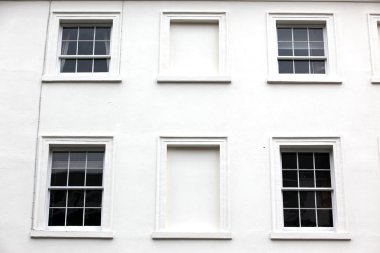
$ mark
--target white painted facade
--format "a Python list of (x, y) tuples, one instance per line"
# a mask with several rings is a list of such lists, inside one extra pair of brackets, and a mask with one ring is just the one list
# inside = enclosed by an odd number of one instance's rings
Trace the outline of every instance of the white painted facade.
[[(380, 6), (378, 1), (341, 1), (82, 1), (0, 1), (0, 113), (1, 117), (0, 172), (0, 253), (27, 252), (189, 252), (248, 252), (289, 253), (313, 252), (380, 253), (380, 109), (379, 90), (380, 42), (379, 38)], [(105, 184), (102, 220), (104, 230), (48, 231), (44, 225), (46, 215), (49, 145), (63, 145), (69, 147), (81, 145), (105, 145), (107, 154)], [(328, 148), (334, 152), (334, 218), (334, 228), (330, 231), (302, 231), (284, 232), (279, 224), (278, 171), (278, 145), (301, 147)], [(111, 64), (113, 68), (109, 75), (57, 75), (57, 50), (59, 42), (59, 20), (54, 20), (61, 15), (65, 20), (102, 19), (113, 20)], [(320, 77), (310, 76), (282, 76), (275, 73), (273, 50), (276, 44), (274, 19), (285, 17), (303, 22), (326, 22), (328, 42), (328, 73)], [(189, 206), (176, 195), (167, 195), (160, 187), (167, 178), (178, 176), (179, 172), (161, 175), (166, 165), (177, 166), (184, 155), (189, 166), (197, 161), (185, 154), (190, 150), (172, 151), (169, 145), (203, 147), (210, 155), (200, 160), (221, 171), (197, 171), (186, 180), (166, 184), (173, 188), (179, 187), (178, 194), (186, 194), (186, 183), (190, 190), (196, 176), (220, 176), (202, 183), (211, 187), (208, 195), (199, 199), (199, 207)], [(167, 229), (159, 222), (186, 218), (186, 210), (190, 210), (189, 217), (199, 212), (207, 222), (187, 230)], [(169, 38), (165, 26), (165, 18), (180, 15), (179, 19), (198, 18), (207, 25), (199, 29), (196, 22), (182, 30), (175, 26), (173, 36)], [(185, 40), (193, 40), (196, 50), (202, 42), (197, 35), (198, 30), (201, 37), (211, 43), (218, 43), (219, 50), (210, 51), (202, 48), (193, 55), (183, 51)], [(181, 72), (195, 62), (180, 62), (184, 57), (195, 61), (206, 53), (214, 64), (209, 69), (199, 66), (194, 73)], [(179, 206), (161, 207), (167, 199), (180, 202)], [(168, 40), (182, 50), (174, 52), (167, 48)], [(162, 214), (168, 209), (177, 213), (169, 218)], [(172, 68), (171, 61), (179, 62), (183, 69)], [(202, 204), (214, 213), (202, 213)], [(203, 189), (194, 187), (193, 195)]]

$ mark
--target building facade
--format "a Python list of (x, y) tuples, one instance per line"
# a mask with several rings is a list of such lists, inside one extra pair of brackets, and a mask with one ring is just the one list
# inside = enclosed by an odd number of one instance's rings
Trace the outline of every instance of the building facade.
[(183, 1), (0, 1), (0, 99), (1, 103), (0, 186), (0, 252), (155, 252), (251, 252), (286, 253), (315, 252), (380, 253), (380, 99), (380, 3), (374, 1)]

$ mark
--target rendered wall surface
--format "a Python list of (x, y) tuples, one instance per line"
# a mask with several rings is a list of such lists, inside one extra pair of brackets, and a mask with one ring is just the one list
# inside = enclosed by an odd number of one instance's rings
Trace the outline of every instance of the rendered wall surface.
[[(27, 252), (108, 252), (201, 253), (222, 252), (314, 253), (357, 252), (380, 253), (380, 173), (378, 138), (380, 134), (380, 85), (370, 84), (371, 70), (368, 24), (368, 13), (380, 13), (380, 5), (376, 3), (314, 2), (296, 3), (292, 2), (178, 1), (52, 1), (50, 11), (122, 11), (121, 83), (41, 83), (49, 8), (48, 1), (1, 1), (0, 6), (0, 117), (0, 190), (0, 253)], [(41, 136), (114, 135), (114, 172), (112, 221), (115, 237), (111, 240), (89, 239), (39, 239), (31, 238), (33, 196), (35, 168), (37, 134)], [(340, 136), (342, 145), (345, 209), (352, 241), (332, 241), (272, 240), (268, 237), (272, 227), (271, 211), (270, 138), (276, 136)], [(230, 195), (232, 240), (151, 240), (155, 219), (157, 148), (158, 136), (227, 136), (231, 191)], [(159, 27), (161, 11), (227, 11), (229, 61), (232, 84), (158, 84)], [(317, 85), (267, 84), (267, 57), (266, 16), (268, 12), (311, 12), (334, 13), (337, 50), (337, 64), (343, 83), (339, 85)]]

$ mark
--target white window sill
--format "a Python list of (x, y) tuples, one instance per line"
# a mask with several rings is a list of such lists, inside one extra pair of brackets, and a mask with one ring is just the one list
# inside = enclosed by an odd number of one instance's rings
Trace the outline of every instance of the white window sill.
[(232, 236), (230, 232), (153, 232), (151, 236), (152, 236), (152, 239), (200, 239), (231, 240)]
[(228, 83), (226, 84), (231, 83), (231, 77), (229, 76), (224, 76), (220, 75), (214, 76), (179, 76), (163, 75), (159, 75), (157, 79), (158, 84), (159, 83)]
[(281, 75), (271, 76), (267, 78), (267, 83), (270, 84), (342, 84), (342, 80), (340, 78), (314, 74), (315, 75), (297, 75), (299, 74), (290, 75), (284, 74), (286, 75)]
[(32, 230), (30, 234), (31, 238), (84, 238), (105, 239), (113, 239), (114, 235), (115, 234), (111, 231), (58, 231), (38, 230)]
[(278, 232), (271, 232), (269, 237), (273, 240), (351, 240), (351, 234), (347, 232), (337, 232), (333, 231), (329, 232), (324, 231), (322, 232), (304, 232), (296, 231), (298, 232), (288, 231), (282, 231)]
[(42, 78), (42, 82), (50, 83), (65, 82), (100, 82), (119, 83), (122, 81), (120, 76), (98, 75), (94, 74), (96, 75), (44, 75)]
[(373, 76), (371, 79), (371, 83), (374, 84), (380, 84), (380, 76)]

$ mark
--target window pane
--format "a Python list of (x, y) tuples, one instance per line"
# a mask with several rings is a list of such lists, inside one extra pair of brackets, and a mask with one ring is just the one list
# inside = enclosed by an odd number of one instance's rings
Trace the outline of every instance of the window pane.
[(66, 207), (66, 190), (51, 190), (50, 193), (50, 207)]
[(87, 190), (86, 193), (86, 207), (101, 207), (102, 203), (102, 190)]
[(297, 208), (299, 207), (298, 200), (298, 191), (283, 191), (283, 207), (286, 208)]
[(317, 193), (316, 191), (317, 203), (317, 207), (320, 208), (330, 208), (332, 207), (331, 196), (331, 192), (329, 191), (318, 191)]
[(323, 56), (325, 55), (324, 50), (324, 43), (322, 42), (310, 42), (310, 55), (313, 56)]
[(98, 40), (110, 40), (110, 36), (111, 28), (109, 27), (96, 27), (96, 32), (95, 39)]
[(297, 171), (293, 171), (283, 170), (282, 174), (283, 176), (283, 187), (298, 187), (298, 182)]
[(103, 170), (95, 169), (89, 169), (85, 172), (87, 173), (86, 178), (86, 186), (102, 186), (102, 182)]
[(309, 28), (309, 40), (312, 41), (323, 41), (323, 28)]
[(287, 153), (283, 152), (282, 154), (281, 152), (282, 164), (282, 168), (285, 169), (297, 169), (297, 154), (295, 153)]
[(311, 73), (318, 74), (325, 74), (325, 61), (316, 60), (312, 60), (310, 61), (311, 67)]
[(84, 225), (87, 226), (100, 226), (101, 224), (101, 209), (99, 208), (86, 208), (85, 211), (85, 220)]
[(62, 59), (61, 62), (61, 72), (64, 73), (74, 73), (76, 68), (76, 60), (70, 59)]
[(85, 169), (86, 163), (86, 152), (71, 152), (70, 155), (70, 170), (75, 169)]
[(284, 74), (289, 73), (293, 73), (293, 61), (291, 60), (280, 60), (278, 61), (279, 67), (279, 73), (283, 73)]
[(109, 55), (110, 46), (110, 42), (108, 41), (103, 41), (101, 42), (95, 42), (95, 53), (93, 54), (98, 55)]
[(66, 209), (64, 208), (50, 208), (49, 211), (49, 218), (48, 225), (51, 226), (64, 226), (65, 224), (65, 215)]
[(331, 187), (331, 180), (330, 171), (316, 171), (316, 186), (319, 187)]
[(53, 152), (52, 157), (52, 168), (55, 169), (67, 169), (68, 167), (68, 161), (69, 153), (67, 152)]
[(69, 181), (68, 185), (71, 186), (84, 186), (85, 176), (85, 170), (70, 170), (69, 173)]
[(108, 64), (108, 60), (106, 59), (95, 59), (94, 62), (94, 72), (108, 72), (108, 68), (109, 68)]
[(79, 59), (81, 60), (77, 60), (77, 64), (78, 64), (77, 68), (77, 72), (92, 72), (92, 66), (93, 60), (91, 59)]
[(62, 45), (61, 52), (62, 55), (76, 55), (77, 46), (77, 42), (75, 41), (62, 41)]
[(312, 169), (314, 168), (313, 163), (313, 153), (298, 153), (299, 170), (300, 169)]
[(92, 55), (93, 53), (93, 42), (78, 42), (78, 55)]
[(315, 208), (315, 192), (311, 191), (301, 191), (300, 194), (300, 207), (303, 208)]
[(83, 207), (84, 203), (84, 190), (69, 190), (68, 193), (68, 197), (67, 206), (70, 207)]
[(332, 210), (317, 210), (318, 220), (318, 226), (321, 227), (333, 227), (333, 219)]
[(301, 209), (301, 226), (304, 227), (315, 227), (316, 225), (316, 213), (314, 209), (310, 210)]
[(103, 168), (104, 152), (88, 152), (87, 157), (87, 168), (90, 169), (101, 169)]
[(278, 55), (281, 56), (293, 56), (292, 45), (292, 43), (290, 42), (278, 42)]
[(306, 42), (294, 42), (294, 55), (297, 56), (307, 56), (309, 55), (308, 48), (308, 43)]
[(62, 32), (62, 40), (77, 40), (78, 28), (79, 27), (63, 27)]
[(299, 179), (300, 187), (314, 187), (314, 172), (312, 171), (302, 170), (304, 171), (299, 171)]
[(79, 40), (94, 40), (94, 27), (80, 27), (79, 30)]
[(292, 29), (290, 28), (277, 28), (277, 33), (278, 41), (292, 41)]
[(83, 224), (83, 208), (71, 208), (67, 209), (67, 218), (66, 225), (69, 226), (82, 226)]
[(329, 153), (315, 153), (315, 169), (330, 169), (330, 157)]
[(297, 210), (284, 210), (284, 227), (299, 227), (299, 211)]
[(298, 61), (294, 61), (294, 72), (297, 74), (308, 74), (309, 72), (309, 61), (305, 60), (307, 61), (301, 60), (296, 60)]
[(66, 186), (67, 184), (67, 170), (65, 169), (53, 169), (51, 172), (51, 186)]
[(307, 29), (305, 28), (294, 28), (293, 31), (294, 41), (308, 41), (307, 33)]

